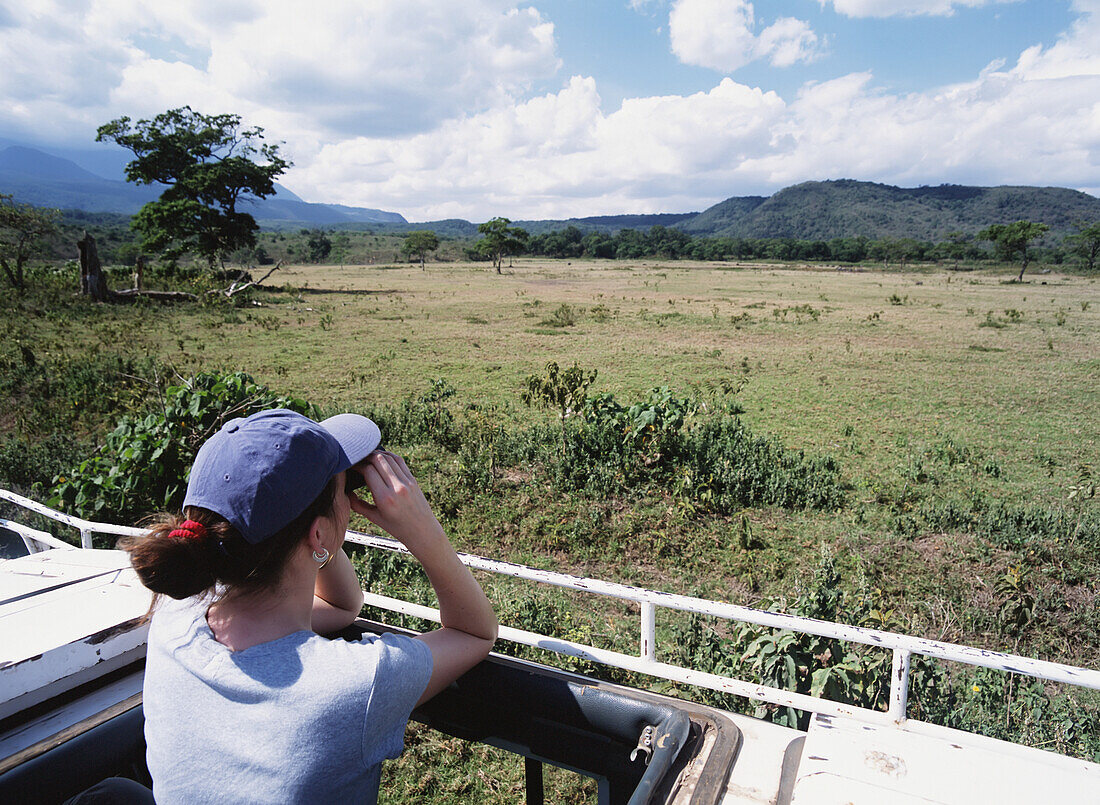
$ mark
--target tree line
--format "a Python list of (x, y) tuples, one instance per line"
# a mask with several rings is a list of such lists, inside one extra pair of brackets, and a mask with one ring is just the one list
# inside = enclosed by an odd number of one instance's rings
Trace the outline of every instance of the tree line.
[(573, 225), (529, 238), (526, 245), (526, 254), (556, 258), (657, 259), (714, 261), (727, 260), (823, 261), (847, 263), (880, 262), (887, 266), (933, 261), (960, 263), (996, 259), (1026, 265), (1036, 259), (1059, 264), (1078, 258), (1087, 270), (1094, 270), (1100, 251), (1100, 222), (1080, 224), (1076, 233), (1067, 236), (1055, 245), (1037, 247), (1036, 242), (1048, 229), (1044, 224), (1022, 221), (1009, 224), (995, 224), (977, 233), (952, 232), (939, 242), (923, 241), (911, 238), (871, 238), (860, 236), (818, 240), (791, 238), (694, 237), (679, 230), (657, 225), (645, 231), (624, 228), (613, 235), (603, 232), (586, 232)]

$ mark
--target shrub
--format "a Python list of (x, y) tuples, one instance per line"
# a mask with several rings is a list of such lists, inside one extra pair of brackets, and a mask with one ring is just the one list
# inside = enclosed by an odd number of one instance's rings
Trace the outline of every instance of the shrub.
[(620, 403), (609, 393), (586, 398), (579, 417), (562, 422), (562, 445), (559, 457), (544, 449), (547, 440), (537, 430), (527, 433), (525, 459), (542, 463), (559, 489), (582, 490), (595, 495), (642, 493), (653, 489), (668, 490), (692, 504), (693, 508), (730, 513), (750, 505), (774, 505), (789, 508), (835, 508), (842, 504), (838, 467), (832, 458), (809, 458), (800, 451), (787, 450), (771, 437), (755, 436), (735, 414), (740, 409), (734, 400), (705, 410), (696, 396), (678, 396), (666, 387), (653, 388), (639, 401), (627, 406)]
[(396, 406), (379, 406), (362, 412), (377, 423), (382, 433), (383, 444), (408, 446), (421, 445), (434, 445), (450, 451), (458, 450), (460, 442), (460, 434), (453, 415), (446, 402), (456, 395), (456, 389), (443, 379), (439, 378), (432, 381), (428, 392), (415, 396), (411, 395)]
[(181, 507), (189, 468), (199, 447), (228, 420), (272, 408), (287, 408), (305, 414), (313, 414), (313, 407), (304, 401), (276, 394), (243, 373), (222, 374), (203, 373), (166, 390), (163, 411), (141, 416), (124, 416), (93, 457), (80, 462), (75, 468), (54, 478), (50, 505), (93, 519), (131, 522), (156, 509), (177, 510)]

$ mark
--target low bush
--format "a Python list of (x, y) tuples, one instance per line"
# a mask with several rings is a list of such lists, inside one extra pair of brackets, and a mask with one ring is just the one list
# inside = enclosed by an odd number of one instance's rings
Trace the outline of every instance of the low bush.
[(304, 401), (275, 394), (243, 373), (222, 374), (203, 373), (166, 390), (163, 410), (142, 416), (124, 416), (93, 456), (54, 478), (49, 504), (63, 510), (100, 521), (133, 522), (156, 509), (177, 510), (181, 507), (189, 468), (199, 447), (228, 420), (272, 408), (288, 408), (304, 414), (313, 414), (313, 407)]

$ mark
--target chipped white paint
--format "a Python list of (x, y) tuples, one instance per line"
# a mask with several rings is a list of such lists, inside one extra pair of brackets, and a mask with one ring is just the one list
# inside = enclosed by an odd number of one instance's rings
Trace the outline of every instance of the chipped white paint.
[(150, 594), (137, 579), (125, 554), (117, 550), (50, 550), (0, 562), (0, 690), (4, 691), (0, 707), (0, 719), (144, 656), (147, 626), (139, 621), (149, 608)]

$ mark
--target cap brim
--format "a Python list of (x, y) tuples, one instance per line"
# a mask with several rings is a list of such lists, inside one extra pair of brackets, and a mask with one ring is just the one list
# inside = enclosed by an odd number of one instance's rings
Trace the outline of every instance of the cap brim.
[(344, 413), (329, 418), (319, 423), (337, 440), (350, 462), (349, 467), (357, 464), (377, 449), (381, 443), (381, 435), (378, 426), (370, 419), (360, 415), (349, 413)]

